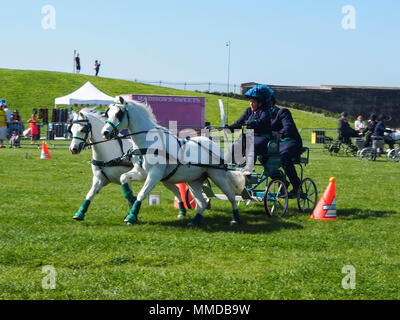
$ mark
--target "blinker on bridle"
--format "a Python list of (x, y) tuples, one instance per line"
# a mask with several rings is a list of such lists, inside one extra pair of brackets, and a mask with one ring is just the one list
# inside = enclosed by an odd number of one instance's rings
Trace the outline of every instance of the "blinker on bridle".
[[(126, 112), (120, 108), (116, 115), (117, 120), (118, 118), (118, 123), (116, 124), (107, 119), (105, 122), (109, 124), (110, 124), (113, 129), (111, 133), (111, 138), (116, 136), (120, 133), (118, 128), (121, 123)], [(108, 113), (109, 109), (107, 109), (105, 115), (108, 119)]]
[(83, 141), (83, 142), (79, 144), (79, 146), (81, 150), (86, 146), (87, 142), (86, 142), (89, 136), (89, 135), (92, 131), (91, 122), (90, 124), (89, 120), (85, 119), (86, 120), (75, 120), (69, 125), (67, 130), (71, 135), (73, 134), (71, 129), (73, 124), (79, 124), (83, 125), (83, 130), (82, 128), (81, 132), (85, 133), (85, 137), (83, 138), (76, 136), (72, 136), (72, 139), (77, 139)]

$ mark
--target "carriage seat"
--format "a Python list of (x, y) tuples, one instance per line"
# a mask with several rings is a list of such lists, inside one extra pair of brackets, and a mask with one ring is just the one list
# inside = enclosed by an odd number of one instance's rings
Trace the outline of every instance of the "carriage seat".
[(268, 145), (267, 156), (267, 160), (264, 166), (268, 171), (275, 171), (282, 167), (282, 158), (280, 154), (280, 141), (276, 139), (273, 139), (269, 141)]

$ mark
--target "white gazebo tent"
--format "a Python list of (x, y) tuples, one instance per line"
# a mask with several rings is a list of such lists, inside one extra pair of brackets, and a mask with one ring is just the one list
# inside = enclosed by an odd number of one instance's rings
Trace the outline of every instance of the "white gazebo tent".
[(108, 105), (114, 102), (115, 98), (112, 97), (105, 94), (98, 89), (92, 84), (88, 80), (82, 87), (70, 94), (63, 97), (59, 97), (55, 99), (55, 105)]

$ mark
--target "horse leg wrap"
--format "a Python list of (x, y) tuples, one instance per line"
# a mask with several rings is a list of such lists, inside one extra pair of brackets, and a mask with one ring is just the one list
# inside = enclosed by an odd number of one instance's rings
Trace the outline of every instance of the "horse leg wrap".
[(73, 219), (78, 220), (84, 220), (85, 216), (85, 214), (87, 211), (91, 201), (89, 200), (85, 200), (82, 205), (79, 209), (77, 213), (76, 212), (73, 218)]
[(137, 200), (136, 201), (132, 207), (129, 213), (125, 219), (124, 222), (126, 222), (128, 224), (133, 224), (137, 222), (138, 220), (138, 218), (137, 218), (141, 205), (141, 201)]
[(121, 185), (124, 195), (128, 202), (131, 209), (137, 199), (133, 194), (132, 190), (130, 188), (128, 183), (125, 183)]
[(200, 214), (196, 214), (195, 218), (189, 223), (189, 226), (200, 226), (201, 222), (203, 218), (204, 217)]
[(239, 210), (238, 209), (234, 209), (236, 210), (233, 210), (233, 216), (232, 221), (238, 223), (240, 222)]
[(179, 202), (179, 216), (186, 216), (186, 210), (185, 206), (183, 202)]

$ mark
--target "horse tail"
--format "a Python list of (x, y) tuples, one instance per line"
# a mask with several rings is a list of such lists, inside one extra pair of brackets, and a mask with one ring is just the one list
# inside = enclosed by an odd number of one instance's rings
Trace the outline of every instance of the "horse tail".
[(241, 195), (246, 186), (246, 179), (244, 175), (239, 171), (227, 171), (227, 174), (228, 182), (231, 187), (234, 191), (236, 195)]

